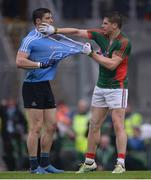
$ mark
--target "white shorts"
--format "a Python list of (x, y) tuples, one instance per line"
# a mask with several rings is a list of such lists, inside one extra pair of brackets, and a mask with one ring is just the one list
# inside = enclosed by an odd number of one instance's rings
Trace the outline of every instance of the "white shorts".
[(90, 104), (94, 107), (108, 107), (109, 109), (122, 108), (126, 108), (127, 106), (128, 93), (128, 89), (112, 89), (100, 88), (97, 86), (95, 86), (92, 98), (92, 103)]

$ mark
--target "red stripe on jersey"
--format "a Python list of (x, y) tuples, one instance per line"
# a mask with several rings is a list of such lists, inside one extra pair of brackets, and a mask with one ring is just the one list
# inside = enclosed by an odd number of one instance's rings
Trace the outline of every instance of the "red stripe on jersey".
[(121, 40), (123, 37), (124, 36), (120, 33), (115, 39), (117, 40)]
[(119, 50), (115, 51), (115, 54), (120, 57), (122, 57), (125, 51), (128, 44), (128, 40), (124, 38), (123, 38), (121, 46)]
[(120, 51), (123, 53), (124, 53), (128, 44), (128, 40), (124, 40), (124, 42), (122, 43)]
[(127, 73), (128, 65), (128, 56), (126, 56), (124, 60), (123, 58), (123, 60), (116, 70), (116, 74), (114, 78), (115, 80), (119, 81), (121, 89), (122, 88), (124, 88), (124, 81), (126, 77)]

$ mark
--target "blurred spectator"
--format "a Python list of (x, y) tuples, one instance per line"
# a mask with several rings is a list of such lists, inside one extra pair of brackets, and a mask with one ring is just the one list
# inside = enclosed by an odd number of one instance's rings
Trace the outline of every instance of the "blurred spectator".
[(141, 127), (141, 138), (145, 140), (147, 139), (151, 139), (151, 124), (147, 123), (144, 123)]
[[(56, 135), (57, 137), (54, 141), (53, 148), (53, 152), (59, 152), (61, 154), (56, 154), (58, 163), (60, 159), (61, 164), (60, 164), (63, 169), (66, 170), (75, 170), (76, 168), (76, 164), (77, 154), (75, 150), (75, 143), (74, 145), (75, 134), (72, 129), (71, 111), (70, 110), (66, 103), (64, 101), (60, 101), (57, 106), (57, 111), (56, 113), (58, 130)], [(60, 150), (58, 151), (58, 143), (60, 146)], [(73, 162), (72, 164), (70, 163)]]
[(61, 135), (63, 135), (67, 133), (69, 132), (67, 131), (71, 131), (70, 130), (69, 126), (70, 127), (72, 122), (71, 117), (70, 118), (71, 113), (69, 108), (64, 101), (60, 101), (57, 105), (57, 110), (56, 115), (58, 128)]
[(141, 137), (145, 142), (146, 147), (147, 159), (147, 165), (149, 170), (151, 170), (151, 124), (147, 123), (144, 123), (141, 127)]
[(143, 119), (142, 115), (138, 112), (133, 112), (132, 108), (129, 104), (126, 110), (125, 126), (127, 135), (129, 136), (127, 137), (133, 137), (133, 131), (134, 133), (133, 128), (134, 127), (140, 127), (142, 125)]
[(26, 154), (26, 149), (25, 136), (27, 131), (27, 127), (26, 120), (23, 114), (20, 109), (19, 109), (15, 100), (13, 99), (9, 99), (6, 101), (1, 103), (0, 109), (1, 125), (1, 131), (3, 147), (3, 154), (4, 152), (3, 158), (8, 170), (17, 170), (24, 169), (26, 165)]
[(144, 141), (141, 137), (141, 131), (140, 127), (134, 126), (133, 129), (133, 137), (128, 138), (128, 148), (129, 150), (140, 151), (145, 151), (145, 146)]
[(75, 141), (76, 150), (81, 153), (84, 154), (86, 152), (87, 148), (87, 135), (89, 119), (90, 118), (89, 113), (89, 108), (88, 104), (84, 99), (80, 99), (78, 103), (77, 109), (77, 113), (75, 115), (73, 119), (73, 129), (74, 131), (76, 136)]
[(115, 150), (113, 146), (111, 146), (110, 142), (110, 138), (109, 136), (104, 134), (104, 135), (101, 136), (100, 145), (99, 143), (99, 148), (97, 150), (96, 156), (96, 160), (98, 165), (98, 169), (101, 170), (112, 170), (114, 166), (113, 158), (115, 153)]
[(141, 137), (141, 131), (140, 127), (138, 127), (134, 126), (133, 129), (133, 136), (128, 138), (128, 145), (127, 143), (128, 148), (127, 148), (128, 150), (126, 162), (127, 169), (130, 170), (146, 170), (147, 168), (147, 156), (145, 143), (143, 139)]

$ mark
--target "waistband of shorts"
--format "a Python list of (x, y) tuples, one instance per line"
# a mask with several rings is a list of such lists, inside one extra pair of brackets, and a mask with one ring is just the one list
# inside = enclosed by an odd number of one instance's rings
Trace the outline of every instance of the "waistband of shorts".
[(45, 84), (49, 83), (49, 81), (45, 81), (33, 82), (28, 82), (24, 81), (23, 84)]

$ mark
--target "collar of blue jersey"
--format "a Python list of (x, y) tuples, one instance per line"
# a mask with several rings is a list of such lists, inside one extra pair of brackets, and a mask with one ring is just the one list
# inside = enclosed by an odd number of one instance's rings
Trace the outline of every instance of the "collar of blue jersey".
[(73, 44), (71, 45), (75, 44), (74, 45), (82, 46), (83, 48), (84, 43), (77, 41), (72, 40), (74, 39), (69, 38), (66, 36), (62, 34), (58, 34), (54, 35), (58, 37), (51, 37), (50, 35), (46, 35), (40, 32), (35, 28), (36, 33), (38, 33), (41, 37), (45, 38), (43, 37), (47, 37), (51, 39), (59, 42), (58, 39), (58, 38), (62, 38), (69, 43), (69, 42)]
[(35, 31), (40, 35), (42, 36), (40, 37), (48, 37), (49, 35), (44, 34), (40, 32), (35, 28)]

